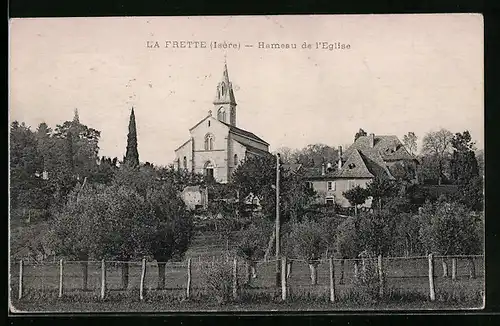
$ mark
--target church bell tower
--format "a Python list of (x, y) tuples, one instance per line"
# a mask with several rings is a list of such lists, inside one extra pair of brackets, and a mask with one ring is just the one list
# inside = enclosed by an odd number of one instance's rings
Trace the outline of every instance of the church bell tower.
[(213, 103), (218, 120), (236, 127), (236, 103), (233, 90), (232, 84), (229, 79), (227, 65), (225, 61), (222, 80), (218, 83), (216, 95), (215, 99)]

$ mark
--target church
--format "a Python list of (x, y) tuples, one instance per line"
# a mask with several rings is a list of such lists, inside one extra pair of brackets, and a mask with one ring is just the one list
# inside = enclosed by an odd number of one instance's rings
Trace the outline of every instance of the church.
[(247, 157), (269, 155), (269, 144), (261, 138), (249, 131), (237, 127), (237, 107), (232, 84), (229, 78), (226, 62), (223, 71), (222, 80), (218, 83), (215, 98), (213, 102), (213, 109), (208, 111), (208, 115), (189, 129), (190, 138), (175, 150), (175, 165), (177, 169), (191, 172), (204, 174), (208, 178), (220, 183), (227, 183), (236, 167)]

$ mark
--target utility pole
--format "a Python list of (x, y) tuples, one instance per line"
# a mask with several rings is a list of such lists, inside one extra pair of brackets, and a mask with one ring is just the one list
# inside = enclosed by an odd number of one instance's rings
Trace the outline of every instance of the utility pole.
[(276, 210), (275, 233), (275, 238), (276, 242), (275, 244), (276, 250), (275, 255), (276, 253), (276, 286), (281, 286), (280, 253), (280, 230), (279, 201), (279, 197), (280, 193), (279, 192), (280, 170), (280, 156), (278, 152), (276, 155)]

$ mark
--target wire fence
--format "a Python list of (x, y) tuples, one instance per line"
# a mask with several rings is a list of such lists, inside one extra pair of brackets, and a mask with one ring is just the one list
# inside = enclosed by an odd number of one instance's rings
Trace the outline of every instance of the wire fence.
[[(430, 270), (430, 256), (341, 259), (331, 259), (326, 259), (307, 261), (300, 259), (275, 259), (264, 261), (250, 261), (223, 255), (210, 259), (192, 258), (182, 262), (130, 261), (67, 261), (63, 260), (44, 262), (20, 261), (10, 262), (10, 286), (11, 296), (20, 299), (27, 293), (36, 293), (40, 295), (57, 293), (61, 296), (69, 294), (90, 292), (103, 297), (108, 293), (115, 291), (127, 292), (140, 291), (141, 295), (158, 291), (165, 291), (187, 296), (198, 291), (207, 292), (206, 270), (215, 268), (218, 264), (236, 264), (236, 274), (227, 275), (227, 279), (236, 277), (246, 291), (286, 291), (290, 293), (309, 293), (328, 296), (334, 291), (338, 293), (348, 291), (359, 286), (361, 278), (372, 278), (373, 283), (379, 283), (381, 270), (384, 288), (394, 290), (418, 293), (425, 295), (429, 294), (431, 271), (434, 290), (437, 294), (452, 291), (458, 288), (484, 292), (484, 256), (432, 256), (432, 270)], [(286, 279), (283, 284), (283, 275)]]

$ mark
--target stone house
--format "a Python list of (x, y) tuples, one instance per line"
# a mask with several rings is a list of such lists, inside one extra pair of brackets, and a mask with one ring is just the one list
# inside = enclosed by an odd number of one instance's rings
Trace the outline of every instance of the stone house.
[[(391, 172), (391, 167), (398, 163), (416, 168), (417, 161), (406, 149), (397, 136), (391, 135), (377, 135), (371, 134), (366, 136), (362, 136), (356, 139), (354, 143), (343, 153), (341, 147), (339, 147), (339, 160), (335, 163), (328, 163), (320, 168), (313, 168), (307, 169), (305, 178), (309, 185), (317, 192), (319, 203), (332, 204), (336, 204), (345, 207), (351, 206), (348, 200), (343, 195), (342, 193), (359, 185), (364, 188), (376, 177), (394, 180), (395, 178)], [(361, 206), (366, 207), (371, 207), (371, 197)]]

